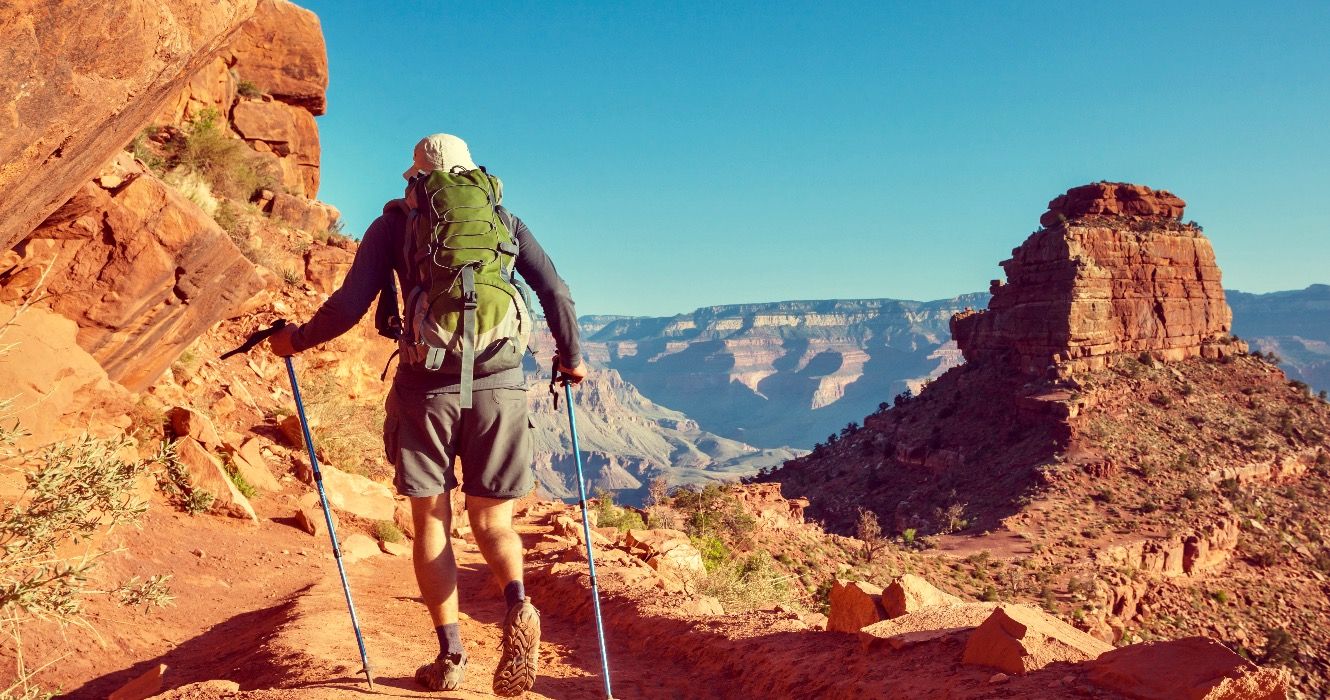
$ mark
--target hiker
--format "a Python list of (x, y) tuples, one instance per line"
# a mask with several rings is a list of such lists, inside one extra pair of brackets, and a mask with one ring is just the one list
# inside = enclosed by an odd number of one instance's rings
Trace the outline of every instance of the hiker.
[(533, 451), (522, 360), (532, 320), (513, 270), (536, 292), (556, 345), (558, 370), (576, 383), (585, 377), (574, 305), (565, 282), (525, 224), (501, 206), (501, 181), (474, 165), (465, 142), (450, 134), (433, 134), (416, 144), (412, 166), (404, 172), (408, 197), (390, 201), (366, 232), (345, 280), (305, 325), (285, 327), (270, 338), (271, 351), (284, 357), (332, 340), (356, 324), (383, 289), (380, 305), (396, 309), (395, 275), (407, 300), (401, 318), (385, 319), (393, 313), (376, 313), (376, 324), (385, 335), (399, 336), (399, 362), (386, 403), (384, 450), (395, 468), (395, 489), (410, 499), (414, 527), (413, 562), (418, 585), (439, 639), (439, 654), (415, 673), (419, 683), (432, 690), (456, 690), (463, 680), (467, 657), (460, 635), (456, 564), (450, 540), (451, 520), (450, 491), (459, 485), (453, 458), (460, 458), (466, 509), (478, 547), (503, 589), (508, 608), (503, 624), (501, 659), (494, 675), (493, 691), (500, 696), (518, 696), (533, 686), (538, 663), (539, 614), (524, 590), (522, 542), (512, 525), (514, 501), (534, 491)]

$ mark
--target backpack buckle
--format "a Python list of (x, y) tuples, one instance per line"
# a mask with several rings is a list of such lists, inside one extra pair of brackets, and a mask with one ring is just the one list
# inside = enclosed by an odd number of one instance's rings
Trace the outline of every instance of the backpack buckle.
[(478, 308), (478, 297), (475, 290), (471, 290), (467, 291), (464, 291), (461, 298), (465, 309), (471, 310)]

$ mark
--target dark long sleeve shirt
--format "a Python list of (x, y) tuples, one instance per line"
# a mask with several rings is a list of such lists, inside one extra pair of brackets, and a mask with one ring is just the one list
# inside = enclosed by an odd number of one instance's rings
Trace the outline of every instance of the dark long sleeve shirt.
[[(366, 231), (345, 280), (312, 317), (296, 331), (292, 339), (294, 348), (301, 351), (328, 341), (346, 332), (364, 316), (391, 275), (396, 274), (399, 288), (408, 289), (410, 277), (406, 269), (403, 249), (406, 215), (402, 208), (391, 202)], [(574, 304), (567, 286), (550, 259), (528, 228), (519, 218), (505, 211), (512, 224), (512, 233), (518, 247), (516, 270), (539, 300), (560, 356), (568, 367), (580, 362), (579, 332)], [(394, 380), (412, 386), (442, 391), (457, 391), (459, 376), (401, 365)], [(474, 386), (476, 390), (524, 386), (522, 368), (477, 377)]]

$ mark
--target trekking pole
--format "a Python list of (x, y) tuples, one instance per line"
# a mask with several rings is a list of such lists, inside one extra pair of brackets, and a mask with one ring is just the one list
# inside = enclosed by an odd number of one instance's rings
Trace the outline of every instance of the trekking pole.
[[(374, 687), (371, 669), (353, 601), (336, 534), (334, 522), (325, 492), (320, 468), (313, 443), (299, 388), (292, 358), (288, 356), (284, 358), (311, 467), (324, 516), (341, 582), (351, 619), (369, 689), (373, 693)], [(236, 354), (246, 352), (285, 326), (287, 322), (279, 319), (270, 327), (253, 334), (239, 347), (222, 355), (221, 360)]]
[(605, 696), (607, 700), (614, 700), (611, 685), (611, 678), (608, 661), (592, 546), (582, 459), (580, 453), (575, 417), (571, 377), (558, 371), (558, 359), (556, 355), (552, 364), (550, 390), (554, 398), (557, 411), (558, 395), (553, 388), (556, 382), (562, 382), (568, 411), (572, 448), (575, 460), (586, 551), (588, 559), (594, 613), (604, 682)]

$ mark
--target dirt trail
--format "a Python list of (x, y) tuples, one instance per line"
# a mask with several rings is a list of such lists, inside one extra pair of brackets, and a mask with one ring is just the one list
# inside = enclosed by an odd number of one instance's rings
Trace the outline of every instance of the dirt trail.
[[(129, 555), (119, 568), (129, 569), (167, 563), (158, 552), (174, 552), (179, 564), (201, 570), (183, 578), (189, 592), (177, 588), (177, 606), (136, 621), (103, 619), (110, 628), (107, 642), (152, 650), (139, 658), (106, 659), (107, 652), (87, 648), (84, 657), (103, 656), (101, 665), (119, 663), (91, 681), (85, 673), (67, 698), (100, 698), (158, 662), (168, 664), (167, 688), (218, 678), (239, 682), (243, 697), (320, 699), (369, 696), (341, 588), (325, 543), (270, 520), (257, 531), (217, 519), (194, 519), (190, 524), (206, 524), (209, 543), (219, 554), (192, 555), (188, 542), (161, 541), (185, 530), (170, 516), (127, 541)], [(348, 571), (375, 678), (375, 695), (394, 697), (491, 698), (490, 681), (499, 656), (503, 598), (475, 545), (457, 541), (463, 636), (470, 658), (466, 681), (457, 693), (427, 693), (415, 683), (414, 670), (437, 653), (437, 642), (417, 590), (409, 558), (380, 555), (349, 565)], [(538, 585), (530, 590), (543, 614), (544, 638), (537, 686), (526, 698), (603, 698), (595, 629), (587, 619), (573, 619), (542, 601)], [(609, 639), (616, 695), (623, 697), (706, 697), (688, 689), (694, 680), (688, 670), (655, 655), (629, 650), (626, 639)], [(171, 646), (171, 627), (188, 627), (192, 615), (199, 630), (191, 637)], [(522, 525), (525, 539), (538, 537), (538, 528)], [(274, 567), (272, 559), (295, 561)]]

